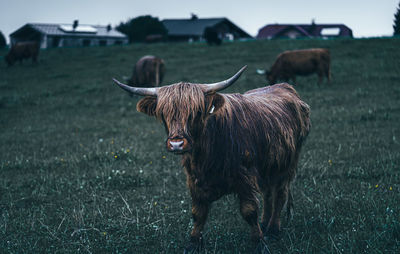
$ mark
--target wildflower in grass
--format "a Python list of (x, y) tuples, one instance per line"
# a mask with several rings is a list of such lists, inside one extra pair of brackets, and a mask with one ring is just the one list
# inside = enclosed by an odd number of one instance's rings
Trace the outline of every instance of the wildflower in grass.
[(139, 169), (139, 173), (143, 173), (143, 172), (142, 168), (140, 171)]
[(378, 188), (380, 186), (377, 184), (376, 183), (375, 188)]
[(108, 234), (105, 232), (103, 232), (103, 236), (106, 236)]
[(117, 159), (118, 157), (118, 155), (115, 155), (114, 158)]
[(329, 158), (328, 162), (331, 167), (332, 164), (332, 160), (330, 159)]
[(154, 206), (157, 206), (157, 201), (155, 201), (154, 204)]
[(389, 189), (391, 191), (394, 189), (390, 186)]
[(164, 159), (166, 159), (166, 156), (164, 155), (161, 157)]
[(130, 149), (126, 149), (125, 152), (128, 153), (130, 152)]

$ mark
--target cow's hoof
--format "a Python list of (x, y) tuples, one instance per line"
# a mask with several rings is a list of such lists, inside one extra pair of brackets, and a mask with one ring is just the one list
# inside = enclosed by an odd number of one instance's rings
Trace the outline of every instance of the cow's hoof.
[(202, 246), (201, 242), (196, 242), (190, 241), (187, 245), (184, 250), (184, 254), (198, 253), (202, 250)]
[(271, 254), (269, 249), (265, 240), (260, 240), (254, 252), (254, 254)]
[(278, 227), (272, 227), (268, 228), (265, 224), (261, 224), (261, 227), (263, 234), (264, 237), (269, 238), (276, 240), (279, 240), (281, 235), (281, 232)]

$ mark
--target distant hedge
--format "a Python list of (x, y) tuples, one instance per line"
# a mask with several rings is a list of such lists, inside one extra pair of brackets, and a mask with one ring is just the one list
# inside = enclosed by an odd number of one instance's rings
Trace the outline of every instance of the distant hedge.
[(167, 34), (167, 30), (161, 21), (158, 20), (158, 18), (148, 15), (145, 16), (140, 16), (129, 20), (125, 23), (121, 22), (116, 28), (120, 32), (128, 36), (130, 43), (135, 42), (144, 42), (150, 36), (159, 36), (165, 38)]

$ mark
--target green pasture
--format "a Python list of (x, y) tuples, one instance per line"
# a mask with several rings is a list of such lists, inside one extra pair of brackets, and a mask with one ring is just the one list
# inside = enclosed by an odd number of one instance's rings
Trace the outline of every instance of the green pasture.
[[(131, 75), (133, 65), (140, 56), (151, 54), (162, 57), (166, 64), (165, 84), (186, 81), (197, 83), (215, 82), (228, 78), (244, 65), (248, 65), (248, 69), (236, 83), (224, 92), (240, 92), (268, 85), (264, 76), (256, 74), (256, 70), (271, 66), (277, 54), (285, 50), (318, 47), (330, 48), (332, 61), (332, 82), (317, 85), (318, 76), (298, 77), (295, 88), (311, 108), (312, 129), (302, 151), (296, 180), (293, 185), (294, 203), (294, 215), (291, 221), (284, 220), (281, 240), (268, 240), (271, 253), (400, 253), (400, 39), (382, 39), (300, 40), (255, 41), (226, 43), (219, 47), (209, 47), (205, 43), (187, 44), (136, 44), (125, 46), (82, 48), (65, 48), (42, 50), (37, 65), (29, 61), (8, 68), (2, 58), (8, 52), (0, 49), (0, 253), (182, 253), (191, 228), (191, 202), (179, 156), (167, 153), (164, 142), (166, 137), (162, 123), (136, 111), (137, 97), (130, 97), (111, 82), (112, 77), (122, 80)], [(205, 230), (205, 253), (251, 253), (254, 247), (250, 241), (248, 224), (241, 218), (237, 198), (231, 194), (214, 203)]]

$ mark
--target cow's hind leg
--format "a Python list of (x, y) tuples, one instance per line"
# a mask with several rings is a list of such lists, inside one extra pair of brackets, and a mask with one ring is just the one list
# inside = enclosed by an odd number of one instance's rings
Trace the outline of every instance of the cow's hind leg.
[(330, 65), (328, 64), (325, 69), (325, 76), (327, 77), (328, 81), (329, 84), (331, 82), (331, 78)]
[(319, 87), (322, 83), (323, 77), (323, 73), (319, 72), (317, 73), (318, 75), (318, 85)]
[(272, 193), (273, 204), (273, 208), (271, 216), (266, 230), (266, 234), (271, 236), (278, 237), (280, 232), (280, 227), (281, 223), (280, 218), (281, 212), (284, 206), (288, 199), (289, 189), (289, 185), (287, 182), (274, 186)]

